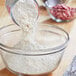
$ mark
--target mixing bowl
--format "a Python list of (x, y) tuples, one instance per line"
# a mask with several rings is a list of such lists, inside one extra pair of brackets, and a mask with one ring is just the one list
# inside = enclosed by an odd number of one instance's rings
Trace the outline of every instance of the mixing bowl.
[(46, 76), (48, 76), (48, 74), (54, 71), (58, 66), (64, 53), (64, 51), (67, 46), (69, 40), (69, 36), (68, 33), (59, 27), (53, 25), (45, 24), (39, 24), (37, 32), (35, 38), (39, 44), (43, 46), (43, 48), (40, 48), (32, 50), (31, 49), (29, 50), (24, 50), (20, 48), (17, 48), (16, 46), (22, 39), (22, 32), (19, 26), (16, 26), (15, 24), (12, 24), (5, 26), (1, 28), (0, 29), (0, 48), (1, 56), (5, 65), (6, 65), (6, 68), (12, 72), (20, 76), (27, 75), (35, 75), (35, 76), (46, 74)]

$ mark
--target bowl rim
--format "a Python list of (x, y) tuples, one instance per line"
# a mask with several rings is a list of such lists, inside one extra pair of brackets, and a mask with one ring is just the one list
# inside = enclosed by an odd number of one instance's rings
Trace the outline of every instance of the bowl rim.
[[(66, 48), (70, 38), (69, 38), (69, 34), (64, 29), (60, 28), (61, 27), (55, 26), (56, 25), (42, 24), (42, 25), (48, 25), (49, 27), (52, 27), (61, 30), (62, 32), (64, 32), (67, 37), (64, 43), (58, 46), (53, 48), (48, 48), (48, 49), (40, 49), (36, 51), (40, 51), (41, 52), (42, 51), (42, 53), (35, 53), (35, 51), (33, 51), (33, 53), (29, 53), (28, 51), (27, 53), (16, 52), (14, 51), (14, 52), (9, 50), (19, 50), (20, 49), (14, 48), (14, 47), (10, 47), (5, 45), (1, 43), (0, 43), (0, 48), (3, 51), (8, 53), (12, 53), (12, 54), (24, 55), (24, 56), (41, 56), (42, 55), (54, 54), (54, 53), (57, 53), (63, 51)], [(0, 28), (0, 32), (2, 29), (8, 28), (9, 26), (12, 26), (16, 24), (11, 24), (6, 26), (4, 26)], [(15, 31), (20, 31), (20, 29), (15, 30)], [(46, 50), (52, 50), (47, 52)], [(11, 31), (11, 32), (14, 32), (14, 31)], [(43, 50), (45, 50), (43, 51)], [(29, 53), (29, 54), (28, 53)]]

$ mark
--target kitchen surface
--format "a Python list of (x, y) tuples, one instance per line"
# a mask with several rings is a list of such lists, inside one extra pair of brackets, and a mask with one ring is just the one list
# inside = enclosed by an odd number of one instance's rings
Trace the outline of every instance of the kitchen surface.
[[(52, 73), (52, 76), (63, 76), (64, 73), (68, 67), (71, 63), (73, 58), (76, 54), (76, 19), (73, 20), (69, 22), (58, 23), (54, 21), (51, 19), (50, 18), (48, 14), (46, 9), (42, 6), (41, 7), (42, 3), (41, 4), (39, 0), (38, 2), (40, 4), (39, 11), (40, 16), (39, 17), (38, 22), (42, 23), (46, 23), (52, 25), (58, 26), (64, 29), (68, 32), (70, 36), (70, 40), (68, 46), (65, 50), (63, 57), (57, 69)], [(13, 22), (10, 17), (5, 6), (5, 0), (1, 0), (0, 3), (0, 27), (7, 26), (5, 25), (13, 24)], [(2, 70), (6, 67), (5, 66), (0, 56), (0, 76), (3, 76), (1, 75), (6, 76), (10, 76), (8, 75), (13, 76), (13, 74), (9, 72), (5, 69), (6, 70)], [(72, 6), (76, 5), (76, 0), (73, 0), (71, 4)], [(49, 75), (50, 76), (51, 76), (51, 74)]]

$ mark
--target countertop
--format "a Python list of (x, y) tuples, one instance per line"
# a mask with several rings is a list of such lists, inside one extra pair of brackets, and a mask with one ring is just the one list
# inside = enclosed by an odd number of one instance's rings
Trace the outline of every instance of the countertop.
[[(66, 49), (60, 64), (57, 69), (53, 72), (53, 76), (62, 76), (64, 72), (70, 63), (71, 63), (72, 59), (76, 54), (76, 19), (70, 22), (66, 23), (57, 23), (50, 19), (48, 13), (47, 13), (45, 8), (44, 7), (40, 7), (40, 13), (39, 22), (47, 23), (51, 25), (54, 25), (59, 26), (64, 29), (68, 32), (70, 36), (70, 40), (67, 48)], [(8, 25), (13, 23), (4, 5), (5, 5), (4, 2), (4, 0), (1, 0), (0, 3), (0, 27)], [(2, 61), (1, 56), (0, 58), (0, 69), (1, 71), (4, 67), (5, 69), (5, 66)], [(73, 4), (76, 4), (76, 2), (73, 2)]]

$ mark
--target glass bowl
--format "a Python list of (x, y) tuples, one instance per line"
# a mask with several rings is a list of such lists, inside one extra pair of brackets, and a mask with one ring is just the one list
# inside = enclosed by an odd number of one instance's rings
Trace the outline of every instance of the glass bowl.
[[(48, 14), (49, 14), (51, 19), (57, 22), (68, 22), (72, 20), (64, 20), (57, 18), (50, 12), (50, 8), (46, 7), (48, 12)], [(53, 10), (53, 9), (52, 8), (52, 10)]]
[(20, 27), (14, 24), (10, 24), (12, 25), (3, 26), (5, 27), (0, 28), (0, 46), (1, 56), (5, 65), (6, 65), (6, 68), (10, 71), (20, 76), (27, 75), (33, 75), (37, 76), (39, 75), (48, 74), (54, 71), (58, 66), (60, 62), (63, 55), (64, 51), (67, 46), (67, 44), (69, 40), (69, 36), (67, 32), (60, 28), (56, 26), (45, 24), (39, 24), (38, 30), (36, 34), (36, 38), (37, 42), (39, 42), (42, 46), (43, 44), (43, 49), (41, 48), (39, 48), (35, 50), (23, 50), (16, 47), (17, 43), (19, 43), (21, 41), (22, 37), (22, 32), (20, 28), (18, 28)]
[[(37, 2), (35, 1), (37, 0), (6, 0), (5, 3), (7, 10), (13, 21), (16, 25), (20, 26), (20, 24), (24, 24), (27, 25), (24, 23), (28, 23), (29, 20), (29, 24), (31, 20), (32, 22), (35, 21), (37, 21), (39, 16), (39, 6)], [(27, 19), (28, 15), (30, 16), (29, 19), (28, 21), (28, 17)], [(32, 20), (33, 17), (35, 19), (33, 20)], [(27, 12), (27, 13), (24, 12), (28, 11)], [(25, 22), (26, 20), (27, 22)], [(33, 10), (32, 11), (32, 9), (33, 9)], [(33, 16), (33, 14), (34, 14), (34, 15)], [(32, 17), (32, 18), (31, 18), (31, 17)]]
[[(49, 4), (48, 3), (46, 0), (45, 5), (49, 15), (49, 14), (51, 19), (53, 19), (54, 21), (56, 21), (56, 22), (68, 22), (76, 18), (76, 14), (75, 14), (76, 13), (76, 9), (74, 10), (74, 9), (72, 9), (74, 13), (74, 14), (73, 13), (68, 13), (68, 12), (66, 12), (68, 7), (68, 8), (69, 11), (69, 7), (71, 7), (71, 8), (76, 8), (76, 4), (75, 5), (76, 1), (75, 0), (60, 0), (64, 2), (60, 2), (54, 5), (54, 6), (58, 4), (63, 4), (67, 6), (69, 6), (65, 8), (65, 6), (63, 8), (66, 9), (66, 11), (65, 11), (64, 15), (61, 15), (61, 18), (63, 16), (63, 19), (58, 18), (56, 16), (54, 16), (57, 12), (54, 12), (54, 15), (52, 14), (51, 11), (55, 10), (56, 11), (56, 10), (58, 11), (57, 8), (56, 9), (52, 8), (53, 6)], [(59, 15), (58, 13), (57, 15)], [(71, 15), (70, 17), (69, 15)], [(73, 18), (72, 16), (74, 16)], [(65, 19), (65, 17), (67, 18)], [(71, 9), (70, 9), (71, 12)], [(64, 10), (63, 11), (64, 12)], [(50, 2), (51, 3), (51, 2)], [(62, 5), (63, 6), (63, 5)], [(59, 13), (59, 12), (58, 12)], [(68, 15), (67, 15), (68, 14)], [(66, 16), (67, 16), (67, 17)]]

